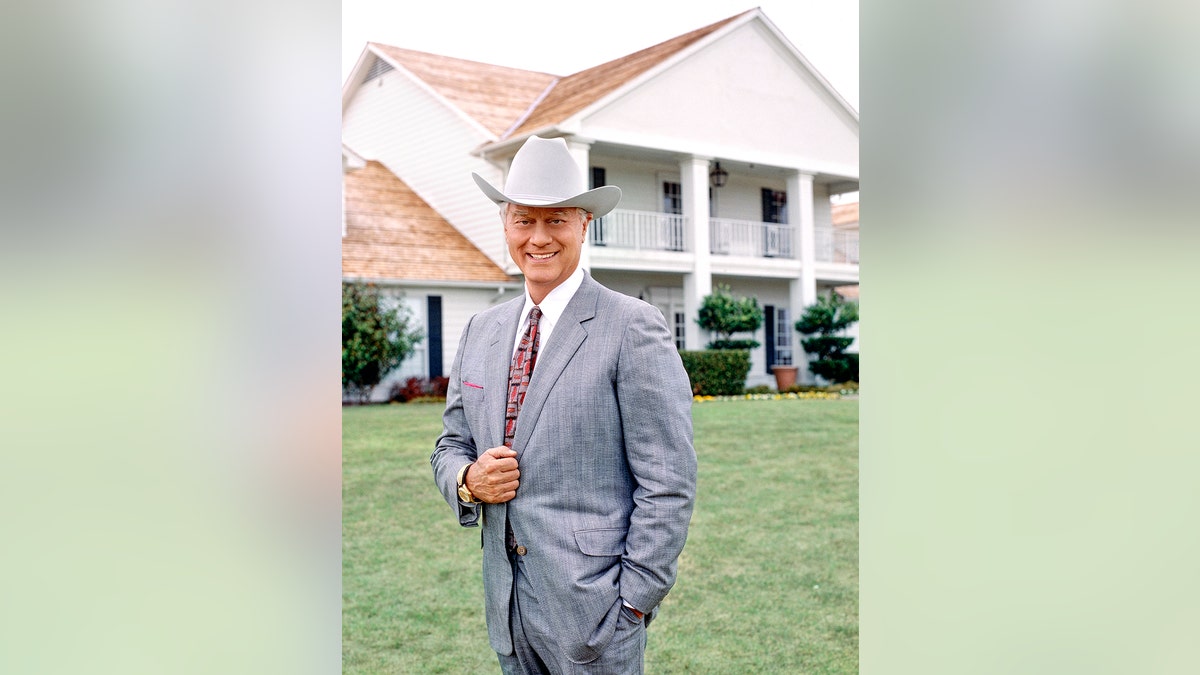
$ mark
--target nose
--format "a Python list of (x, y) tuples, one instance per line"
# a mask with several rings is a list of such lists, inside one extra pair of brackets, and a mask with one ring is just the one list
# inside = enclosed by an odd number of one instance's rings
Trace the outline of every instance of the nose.
[(552, 240), (548, 226), (543, 222), (538, 221), (535, 225), (531, 232), (529, 240), (532, 245), (537, 246), (544, 246), (550, 244)]

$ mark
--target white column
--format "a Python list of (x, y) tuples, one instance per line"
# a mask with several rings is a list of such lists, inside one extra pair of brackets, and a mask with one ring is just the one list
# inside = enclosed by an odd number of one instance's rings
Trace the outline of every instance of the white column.
[[(792, 279), (789, 285), (791, 318), (793, 323), (800, 317), (808, 306), (816, 302), (815, 251), (815, 229), (813, 183), (813, 174), (797, 172), (787, 176), (787, 197), (788, 223), (795, 223), (800, 257), (800, 275), (798, 279)], [(795, 332), (792, 337), (795, 341), (794, 362), (801, 367), (800, 377), (802, 383), (811, 384), (814, 378), (807, 369), (807, 359), (799, 342), (801, 336)]]
[(692, 271), (684, 275), (683, 286), (686, 321), (685, 345), (688, 350), (703, 349), (710, 339), (705, 331), (696, 324), (701, 300), (712, 291), (709, 225), (708, 179), (709, 159), (702, 157), (689, 157), (680, 161), (680, 167), (683, 213), (688, 222), (688, 249), (695, 256)]
[[(569, 151), (583, 175), (585, 188), (589, 183), (590, 169), (590, 146), (593, 141), (575, 137), (566, 140)], [(590, 257), (591, 248), (590, 235), (585, 240), (580, 256), (579, 267), (590, 273), (591, 268)]]

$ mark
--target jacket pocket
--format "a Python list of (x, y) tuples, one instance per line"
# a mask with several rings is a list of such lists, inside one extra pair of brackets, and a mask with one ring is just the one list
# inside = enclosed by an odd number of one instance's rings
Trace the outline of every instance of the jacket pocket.
[(607, 528), (575, 531), (574, 535), (579, 549), (583, 554), (591, 556), (621, 556), (624, 552), (626, 530), (617, 528)]

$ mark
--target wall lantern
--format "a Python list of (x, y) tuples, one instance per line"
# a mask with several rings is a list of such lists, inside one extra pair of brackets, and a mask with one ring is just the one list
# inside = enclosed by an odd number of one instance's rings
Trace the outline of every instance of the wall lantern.
[(715, 163), (715, 168), (710, 173), (710, 179), (711, 185), (715, 188), (720, 188), (726, 185), (728, 178), (728, 172), (721, 168), (719, 161)]

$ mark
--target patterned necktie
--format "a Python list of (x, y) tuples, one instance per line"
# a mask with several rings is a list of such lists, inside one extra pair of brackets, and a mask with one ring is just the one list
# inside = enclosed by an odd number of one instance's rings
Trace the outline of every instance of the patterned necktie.
[(538, 324), (542, 313), (539, 307), (534, 306), (529, 314), (529, 325), (520, 342), (511, 364), (508, 397), (505, 415), (505, 426), (504, 445), (511, 448), (517, 417), (526, 394), (538, 352)]

